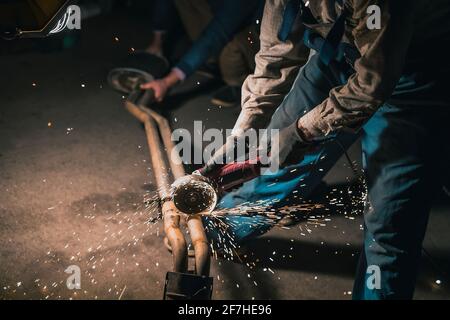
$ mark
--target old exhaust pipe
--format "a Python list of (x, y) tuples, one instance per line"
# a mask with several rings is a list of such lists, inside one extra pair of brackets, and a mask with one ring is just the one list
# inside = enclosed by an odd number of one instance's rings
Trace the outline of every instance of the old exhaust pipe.
[[(200, 215), (191, 215), (186, 218), (189, 232), (195, 253), (195, 266), (193, 274), (188, 272), (188, 254), (186, 240), (180, 228), (180, 219), (186, 217), (177, 210), (171, 196), (171, 185), (174, 180), (185, 176), (185, 171), (180, 159), (172, 159), (171, 151), (175, 146), (171, 138), (171, 130), (168, 120), (156, 112), (146, 107), (152, 103), (153, 95), (151, 91), (134, 90), (129, 96), (125, 103), (126, 109), (140, 121), (144, 124), (155, 178), (162, 204), (162, 211), (164, 222), (164, 230), (172, 248), (173, 264), (173, 272), (166, 275), (165, 299), (207, 299), (211, 297), (212, 291), (212, 280), (209, 276), (210, 268), (210, 250), (203, 224)], [(192, 285), (194, 281), (198, 285)]]

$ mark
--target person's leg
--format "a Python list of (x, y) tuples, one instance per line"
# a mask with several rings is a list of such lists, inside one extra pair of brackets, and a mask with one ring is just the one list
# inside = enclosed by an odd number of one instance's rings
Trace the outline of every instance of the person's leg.
[(240, 31), (225, 47), (222, 51), (219, 58), (219, 64), (222, 76), (225, 83), (230, 86), (241, 87), (247, 76), (255, 70), (255, 56), (259, 49), (259, 43), (257, 31), (257, 27), (249, 26)]
[(255, 56), (259, 49), (258, 28), (253, 26), (249, 26), (240, 31), (224, 48), (221, 52), (219, 58), (219, 66), (222, 78), (226, 85), (219, 89), (212, 97), (211, 101), (215, 106), (230, 107), (239, 105), (241, 101), (241, 88), (244, 81), (249, 74), (253, 73), (255, 66)]
[(198, 39), (203, 31), (211, 21), (213, 18), (213, 13), (212, 9), (208, 0), (175, 0), (175, 5), (181, 19), (184, 27), (191, 41), (194, 41)]
[[(349, 146), (357, 140), (358, 135), (343, 134), (338, 136), (337, 141), (327, 143), (315, 151), (307, 155), (301, 163), (279, 171), (274, 174), (262, 176), (247, 183), (242, 187), (224, 196), (219, 203), (219, 208), (233, 208), (248, 202), (253, 203), (260, 201), (270, 202), (279, 201), (278, 207), (288, 203), (291, 197), (296, 200), (308, 198), (313, 190), (321, 183), (322, 179)], [(329, 68), (324, 67), (319, 61), (318, 55), (314, 55), (300, 72), (290, 92), (273, 116), (269, 129), (280, 129), (291, 124), (301, 116), (319, 104), (328, 97), (329, 91), (334, 87), (340, 85), (336, 72), (332, 72)], [(228, 215), (225, 222), (230, 226), (228, 232), (233, 235), (234, 241), (238, 243), (267, 232), (274, 224), (274, 220), (261, 216), (238, 216)], [(217, 238), (217, 234), (213, 228), (207, 228), (210, 238)]]
[(175, 18), (176, 12), (174, 6), (173, 0), (153, 0), (151, 8), (151, 21), (152, 39), (150, 43), (145, 50), (146, 52), (163, 57), (164, 55), (163, 49), (164, 41), (168, 31), (172, 28), (177, 19)]
[[(363, 158), (369, 191), (365, 217), (364, 249), (361, 255), (354, 288), (353, 299), (412, 299), (421, 255), (421, 246), (425, 232), (432, 199), (442, 184), (440, 177), (443, 171), (447, 170), (444, 165), (448, 160), (448, 150), (444, 137), (449, 135), (441, 119), (447, 117), (450, 112), (445, 109), (431, 106), (426, 108), (422, 107), (399, 108), (387, 104), (368, 122), (364, 129), (363, 143)], [(438, 150), (443, 151), (439, 155)]]

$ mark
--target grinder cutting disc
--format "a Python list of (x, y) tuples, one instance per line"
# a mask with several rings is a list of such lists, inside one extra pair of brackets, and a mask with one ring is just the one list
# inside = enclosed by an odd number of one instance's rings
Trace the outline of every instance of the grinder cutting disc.
[(107, 78), (110, 86), (114, 89), (122, 93), (128, 94), (135, 90), (135, 88), (144, 83), (152, 81), (163, 77), (167, 74), (169, 67), (167, 60), (161, 57), (144, 52), (137, 52), (128, 56), (120, 65), (121, 66), (115, 68), (110, 71)]
[(179, 179), (173, 184), (172, 196), (175, 205), (180, 212), (187, 214), (209, 214), (213, 211), (217, 204), (218, 199), (216, 190), (208, 179), (200, 175), (193, 174), (193, 175), (186, 176)]

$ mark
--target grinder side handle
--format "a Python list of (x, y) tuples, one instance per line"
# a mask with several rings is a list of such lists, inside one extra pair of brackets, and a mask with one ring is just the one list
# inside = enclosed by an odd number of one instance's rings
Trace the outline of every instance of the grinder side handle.
[(223, 166), (211, 175), (208, 175), (208, 178), (212, 180), (216, 183), (219, 188), (220, 192), (225, 192), (237, 187), (238, 186), (257, 177), (261, 175), (261, 165), (259, 160), (255, 161), (248, 160), (244, 162), (237, 162), (228, 164)]

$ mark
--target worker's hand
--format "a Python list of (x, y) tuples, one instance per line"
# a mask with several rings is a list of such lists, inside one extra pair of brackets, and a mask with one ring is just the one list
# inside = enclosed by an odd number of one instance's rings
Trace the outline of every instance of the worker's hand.
[(141, 89), (148, 90), (152, 90), (154, 93), (155, 100), (158, 102), (162, 102), (167, 94), (167, 93), (170, 88), (168, 84), (165, 80), (164, 78), (162, 79), (158, 79), (141, 85)]
[(162, 102), (170, 89), (182, 80), (179, 73), (174, 70), (172, 70), (167, 76), (161, 79), (155, 80), (141, 85), (141, 89), (148, 90), (153, 90), (156, 102)]
[(213, 175), (217, 171), (227, 164), (235, 161), (234, 156), (234, 151), (238, 144), (239, 139), (235, 136), (231, 136), (227, 138), (226, 143), (220, 148), (216, 151), (206, 164), (200, 171), (201, 174), (205, 176)]
[(278, 134), (272, 141), (270, 148), (270, 157), (271, 167), (275, 164), (282, 168), (299, 163), (304, 159), (304, 155), (314, 147), (313, 143), (307, 141), (298, 127), (298, 121), (295, 121), (292, 125), (280, 130)]

